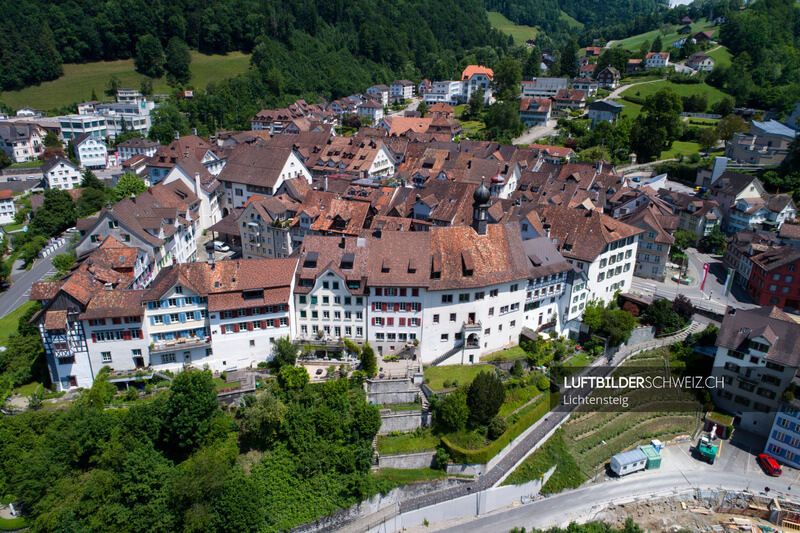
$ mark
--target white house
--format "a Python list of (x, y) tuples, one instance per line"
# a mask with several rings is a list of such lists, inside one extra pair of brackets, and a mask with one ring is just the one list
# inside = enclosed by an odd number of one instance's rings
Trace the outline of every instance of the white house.
[(86, 169), (105, 169), (107, 165), (107, 148), (105, 143), (101, 139), (92, 137), (88, 134), (84, 133), (74, 138), (72, 142), (78, 159), (82, 167)]
[(389, 106), (389, 100), (390, 88), (385, 85), (380, 84), (369, 87), (366, 91), (368, 95), (369, 94), (378, 97), (381, 104), (385, 107)]
[(414, 86), (413, 82), (403, 79), (392, 82), (389, 87), (390, 89), (390, 96), (393, 102), (398, 102), (404, 100), (409, 100), (413, 97)]
[(356, 110), (358, 115), (364, 117), (368, 117), (371, 121), (372, 124), (376, 124), (384, 117), (384, 106), (374, 100), (368, 99), (359, 105)]
[(44, 152), (44, 146), (43, 141), (45, 134), (40, 127), (33, 123), (13, 122), (0, 123), (0, 147), (7, 156), (17, 163), (32, 161)]
[(713, 70), (715, 63), (715, 59), (702, 52), (698, 52), (693, 54), (686, 60), (685, 65), (697, 71), (704, 71), (709, 72)]
[(54, 157), (45, 161), (41, 168), (46, 188), (68, 190), (80, 187), (81, 175), (80, 168), (72, 163), (68, 160), (61, 157)]
[(192, 158), (185, 158), (171, 169), (161, 183), (167, 184), (179, 180), (200, 199), (199, 217), (199, 231), (205, 230), (220, 221), (222, 217), (220, 203), (224, 194), (222, 184), (206, 168), (203, 164)]
[(294, 151), (290, 148), (279, 148), (264, 146), (244, 146), (230, 153), (223, 171), (217, 177), (224, 187), (225, 197), (223, 208), (223, 217), (235, 208), (242, 207), (252, 195), (274, 196), (286, 180), (297, 179), (305, 180), (308, 185), (312, 183), (312, 175)]
[(3, 225), (13, 223), (16, 212), (15, 204), (14, 204), (12, 192), (9, 190), (0, 190), (0, 225)]
[(662, 52), (651, 52), (646, 55), (645, 61), (645, 68), (648, 69), (662, 68), (667, 66), (669, 62), (670, 54)]
[(487, 99), (491, 94), (491, 85), (493, 78), (493, 70), (479, 65), (469, 65), (463, 70), (461, 80), (463, 84), (462, 95), (463, 100), (469, 100), (473, 93), (479, 89), (483, 90)]
[(154, 156), (160, 144), (156, 141), (151, 141), (147, 139), (139, 137), (135, 137), (127, 140), (117, 145), (120, 161), (123, 162), (136, 155), (142, 155), (146, 157), (150, 157)]
[(715, 405), (735, 415), (734, 424), (758, 435), (769, 437), (782, 394), (792, 382), (800, 365), (798, 358), (797, 343), (800, 327), (791, 317), (776, 307), (762, 307), (754, 309), (730, 309), (724, 317), (716, 341), (717, 349), (711, 375), (720, 382), (712, 389), (712, 397)]
[(445, 103), (450, 105), (454, 105), (460, 101), (462, 95), (463, 83), (459, 81), (434, 81), (431, 89), (424, 94), (423, 99), (429, 106), (435, 103)]

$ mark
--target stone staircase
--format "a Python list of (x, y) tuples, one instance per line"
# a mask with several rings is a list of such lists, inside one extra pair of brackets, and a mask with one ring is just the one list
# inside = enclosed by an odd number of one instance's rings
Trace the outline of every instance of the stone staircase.
[(430, 366), (436, 366), (454, 355), (463, 348), (463, 341), (462, 341), (451, 349), (435, 359), (431, 362)]

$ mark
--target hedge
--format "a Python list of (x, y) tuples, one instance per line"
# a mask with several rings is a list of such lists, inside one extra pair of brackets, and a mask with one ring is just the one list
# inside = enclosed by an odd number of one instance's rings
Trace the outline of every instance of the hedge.
[(469, 464), (477, 464), (486, 463), (533, 424), (548, 413), (553, 402), (557, 404), (560, 400), (560, 393), (556, 392), (555, 394), (546, 394), (537, 402), (535, 406), (523, 415), (504, 433), (495, 441), (483, 448), (476, 450), (468, 450), (452, 444), (446, 437), (442, 437), (441, 441), (454, 463)]
[(16, 518), (6, 519), (0, 518), (0, 531), (17, 531), (25, 528), (29, 526), (27, 519), (23, 517), (18, 517)]

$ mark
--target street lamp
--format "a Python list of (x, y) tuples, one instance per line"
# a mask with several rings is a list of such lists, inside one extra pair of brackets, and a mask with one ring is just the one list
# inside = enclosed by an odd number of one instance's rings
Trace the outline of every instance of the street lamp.
[(605, 445), (605, 440), (601, 440), (600, 454), (599, 454), (596, 467), (596, 471), (595, 478), (593, 482), (596, 483), (597, 478), (599, 470), (599, 464), (602, 457), (603, 447), (604, 443)]

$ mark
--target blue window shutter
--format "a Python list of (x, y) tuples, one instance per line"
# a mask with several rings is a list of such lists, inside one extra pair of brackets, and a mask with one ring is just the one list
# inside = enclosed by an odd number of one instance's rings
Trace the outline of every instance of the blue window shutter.
[(201, 320), (202, 318), (201, 313), (200, 311), (196, 311), (194, 312), (195, 318), (195, 320)]
[(180, 321), (181, 322), (185, 322), (187, 318), (186, 317), (186, 313), (180, 313), (179, 317)]
[(154, 317), (150, 317), (150, 323), (151, 325), (155, 325), (155, 321)]
[(168, 315), (164, 315), (164, 322), (165, 324), (169, 324), (171, 323), (170, 319), (170, 315), (166, 314)]

